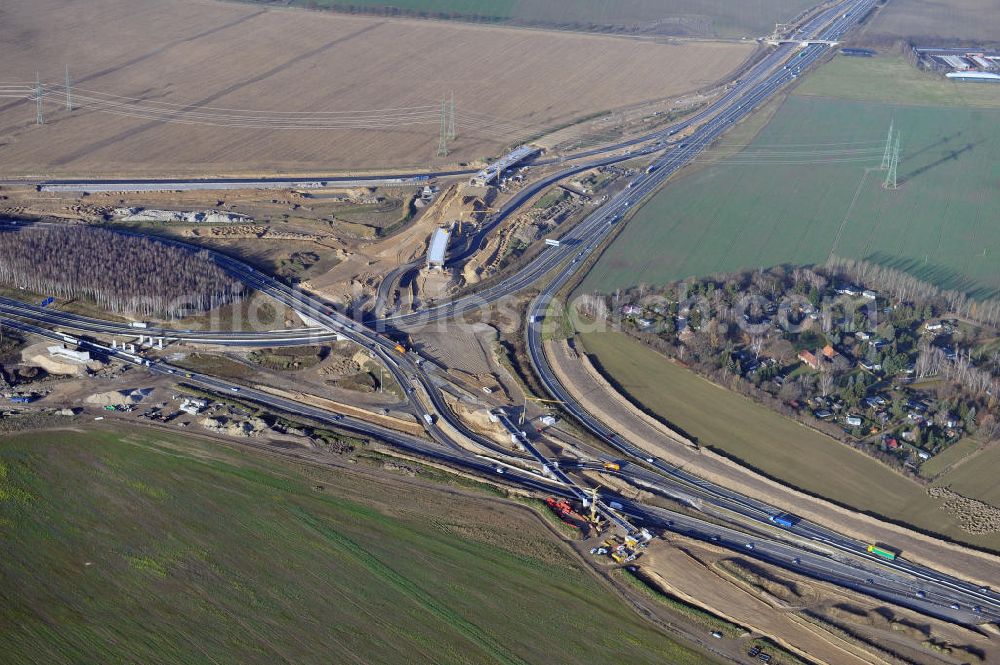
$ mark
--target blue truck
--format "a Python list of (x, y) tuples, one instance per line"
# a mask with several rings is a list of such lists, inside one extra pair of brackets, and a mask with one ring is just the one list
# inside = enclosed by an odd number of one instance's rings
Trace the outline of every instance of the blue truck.
[(12, 396), (8, 399), (13, 403), (29, 403), (33, 401), (33, 397), (27, 396)]
[(800, 521), (799, 517), (786, 513), (778, 513), (780, 514), (773, 515), (769, 517), (769, 521), (781, 527), (790, 528)]

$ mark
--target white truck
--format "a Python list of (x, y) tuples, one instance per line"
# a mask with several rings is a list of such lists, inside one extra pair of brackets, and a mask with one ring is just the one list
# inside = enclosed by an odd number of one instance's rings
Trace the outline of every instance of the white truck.
[(433, 425), (435, 420), (433, 415), (426, 413), (422, 415), (424, 420), (428, 425)]
[(148, 324), (145, 322), (134, 321), (130, 323), (130, 326), (134, 328), (144, 329), (148, 327)]

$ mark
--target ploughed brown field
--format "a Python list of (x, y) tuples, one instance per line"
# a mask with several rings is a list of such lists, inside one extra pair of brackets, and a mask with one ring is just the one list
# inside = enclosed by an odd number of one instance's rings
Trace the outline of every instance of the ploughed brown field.
[[(45, 85), (45, 126), (36, 126), (33, 101), (0, 97), (0, 175), (111, 175), (258, 174), (437, 166), (490, 157), (517, 142), (596, 113), (679, 95), (724, 79), (752, 53), (751, 44), (712, 42), (660, 43), (635, 39), (429, 21), (359, 17), (202, 0), (88, 0), (85, 7), (69, 0), (11, 0), (0, 5), (0, 43), (4, 44), (0, 85), (22, 84), (29, 95), (38, 70)], [(437, 157), (441, 100), (454, 91), (457, 136), (447, 157)], [(66, 64), (73, 80), (74, 111), (66, 111), (63, 80)]]

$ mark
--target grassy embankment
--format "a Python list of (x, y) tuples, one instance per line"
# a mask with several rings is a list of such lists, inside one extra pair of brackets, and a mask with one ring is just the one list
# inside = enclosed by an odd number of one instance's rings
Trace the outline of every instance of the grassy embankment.
[[(939, 509), (940, 502), (927, 495), (924, 486), (895, 472), (866, 455), (704, 379), (620, 333), (591, 333), (580, 336), (586, 349), (635, 402), (686, 431), (702, 445), (709, 446), (777, 480), (841, 504), (985, 548), (1000, 549), (1000, 539), (996, 534), (972, 535), (960, 529), (956, 520)], [(989, 500), (991, 485), (982, 486), (987, 474), (964, 464), (946, 477), (956, 491), (970, 492), (969, 496)], [(962, 472), (971, 476), (956, 487)]]

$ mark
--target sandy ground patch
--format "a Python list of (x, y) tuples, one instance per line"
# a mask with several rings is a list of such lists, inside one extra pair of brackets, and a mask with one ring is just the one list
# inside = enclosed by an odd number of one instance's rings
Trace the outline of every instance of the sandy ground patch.
[(864, 660), (818, 636), (766, 602), (709, 571), (702, 563), (682, 549), (673, 547), (658, 547), (655, 552), (642, 558), (643, 567), (652, 571), (659, 582), (682, 597), (695, 599), (697, 603), (717, 611), (735, 622), (771, 636), (777, 636), (801, 649), (821, 663), (832, 665), (868, 665), (869, 661)]

